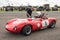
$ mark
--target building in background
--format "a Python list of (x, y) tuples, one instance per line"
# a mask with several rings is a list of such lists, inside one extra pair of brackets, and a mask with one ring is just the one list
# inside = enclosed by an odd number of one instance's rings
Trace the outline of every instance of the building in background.
[(50, 9), (50, 5), (48, 4), (44, 4), (43, 6), (44, 10), (49, 11)]

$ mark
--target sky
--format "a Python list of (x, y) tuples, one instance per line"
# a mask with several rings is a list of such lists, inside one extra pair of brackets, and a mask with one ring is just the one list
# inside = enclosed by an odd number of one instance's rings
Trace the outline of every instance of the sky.
[(5, 6), (7, 6), (9, 2), (9, 5), (14, 6), (21, 6), (19, 5), (23, 6), (27, 6), (28, 4), (34, 6), (42, 6), (44, 4), (50, 4), (51, 8), (52, 7), (57, 4), (59, 7), (60, 5), (60, 0), (0, 0), (0, 7)]

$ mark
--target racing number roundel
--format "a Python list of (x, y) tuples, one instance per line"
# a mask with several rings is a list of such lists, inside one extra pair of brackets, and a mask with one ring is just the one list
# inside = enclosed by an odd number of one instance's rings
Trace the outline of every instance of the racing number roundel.
[(43, 20), (42, 23), (43, 28), (44, 26), (48, 26), (49, 25), (49, 21), (47, 20)]

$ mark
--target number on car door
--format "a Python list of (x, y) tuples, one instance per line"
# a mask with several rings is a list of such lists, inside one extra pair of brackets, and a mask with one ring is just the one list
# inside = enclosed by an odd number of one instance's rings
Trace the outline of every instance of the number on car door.
[(49, 21), (47, 20), (43, 20), (42, 23), (42, 27), (47, 27), (49, 25)]

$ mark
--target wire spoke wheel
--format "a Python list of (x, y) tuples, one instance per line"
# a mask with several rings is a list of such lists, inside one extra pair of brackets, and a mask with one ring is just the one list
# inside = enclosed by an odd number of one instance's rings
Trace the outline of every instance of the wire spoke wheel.
[(57, 23), (53, 22), (51, 23), (49, 28), (55, 28), (55, 24)]
[(23, 28), (22, 33), (27, 36), (31, 34), (32, 30), (30, 25), (27, 25)]

